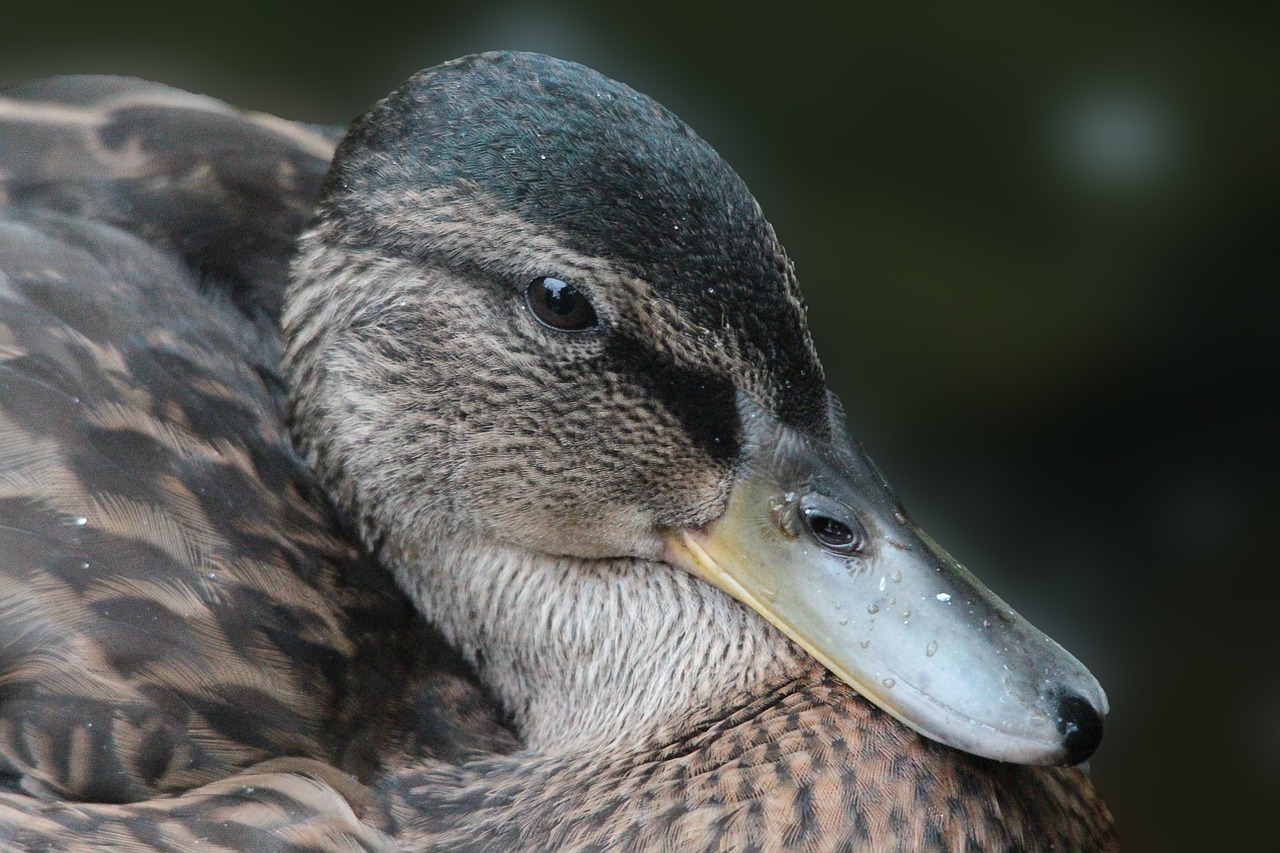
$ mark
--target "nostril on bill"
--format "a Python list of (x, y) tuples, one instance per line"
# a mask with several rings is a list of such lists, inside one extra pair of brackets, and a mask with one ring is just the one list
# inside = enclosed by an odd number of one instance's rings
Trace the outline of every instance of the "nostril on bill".
[(1060, 699), (1058, 705), (1057, 727), (1064, 737), (1065, 763), (1069, 765), (1079, 764), (1089, 758), (1097, 749), (1101, 741), (1103, 733), (1103, 718), (1096, 708), (1081, 696), (1074, 694), (1067, 694)]

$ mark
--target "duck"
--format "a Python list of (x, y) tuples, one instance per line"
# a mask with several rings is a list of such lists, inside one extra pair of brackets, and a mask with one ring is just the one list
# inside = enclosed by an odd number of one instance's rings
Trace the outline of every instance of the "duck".
[(198, 839), (225, 849), (1083, 851), (1119, 849), (1112, 818), (1081, 766), (1100, 744), (1107, 697), (1086, 667), (1002, 602), (918, 526), (850, 430), (815, 352), (794, 267), (747, 186), (709, 144), (657, 102), (584, 66), (533, 53), (493, 52), (463, 57), (416, 74), (341, 133), (254, 114), (138, 80), (65, 78), (23, 89), (0, 105), (0, 120), (45, 141), (1, 152), (0, 295), (4, 296), (0, 618), (0, 834), (13, 849), (185, 849)]

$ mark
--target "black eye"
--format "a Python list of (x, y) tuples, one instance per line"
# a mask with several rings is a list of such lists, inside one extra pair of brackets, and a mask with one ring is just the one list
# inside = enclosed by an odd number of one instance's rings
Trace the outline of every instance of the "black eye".
[(597, 315), (587, 298), (574, 287), (559, 279), (548, 277), (539, 277), (530, 282), (526, 294), (526, 301), (530, 310), (539, 321), (548, 326), (559, 330), (572, 331), (584, 330), (597, 325)]
[(862, 526), (849, 509), (839, 502), (819, 494), (810, 494), (801, 499), (801, 515), (813, 536), (823, 548), (833, 553), (848, 556), (862, 551), (866, 544), (866, 534)]

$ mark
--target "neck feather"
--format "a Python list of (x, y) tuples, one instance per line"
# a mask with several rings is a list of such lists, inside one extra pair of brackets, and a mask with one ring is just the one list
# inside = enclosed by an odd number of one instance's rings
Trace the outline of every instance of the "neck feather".
[(422, 611), (473, 664), (488, 687), (505, 706), (529, 749), (545, 753), (626, 747), (680, 734), (693, 720), (710, 718), (735, 698), (756, 695), (808, 668), (808, 658), (761, 617), (707, 584), (665, 564), (641, 560), (593, 560), (556, 558), (491, 543), (435, 542), (428, 553), (403, 551), (393, 560), (400, 581)]

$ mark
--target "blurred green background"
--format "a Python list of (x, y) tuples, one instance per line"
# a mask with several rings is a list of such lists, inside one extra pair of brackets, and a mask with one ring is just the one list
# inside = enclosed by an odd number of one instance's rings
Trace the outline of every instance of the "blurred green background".
[(1231, 849), (1256, 845), (1280, 778), (1280, 686), (1274, 657), (1277, 561), (1270, 546), (1276, 518), (1277, 252), (1280, 193), (1280, 5), (1077, 1), (1054, 9), (1010, 3), (833, 6), (653, 3), (632, 7), (582, 3), (350, 4), (342, 11), (230, 1), (216, 4), (6, 3), (0, 28), (0, 84), (62, 72), (137, 74), (293, 118), (342, 124), (418, 68), (482, 48), (532, 49), (584, 62), (667, 103), (719, 149), (753, 188), (797, 263), (818, 346), (852, 421), (919, 521), (1025, 615), (1082, 658), (1108, 687), (1113, 711), (1093, 771), (1129, 851)]

